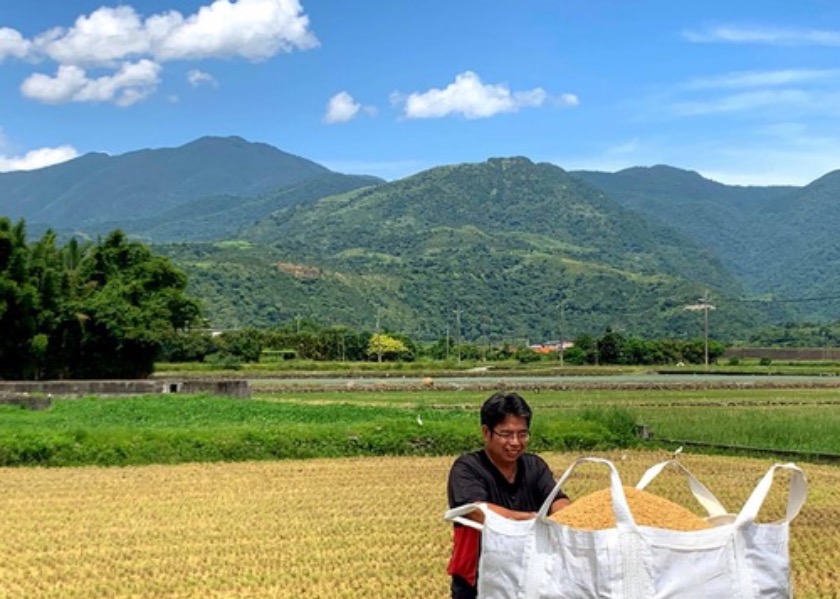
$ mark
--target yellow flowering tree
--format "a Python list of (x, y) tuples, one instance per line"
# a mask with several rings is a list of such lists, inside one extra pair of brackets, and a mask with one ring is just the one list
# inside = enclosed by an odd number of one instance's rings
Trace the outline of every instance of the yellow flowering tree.
[(396, 359), (408, 352), (408, 349), (403, 341), (384, 334), (375, 334), (371, 336), (367, 351), (368, 356), (372, 357), (376, 356), (378, 362), (382, 362), (384, 356), (387, 358)]

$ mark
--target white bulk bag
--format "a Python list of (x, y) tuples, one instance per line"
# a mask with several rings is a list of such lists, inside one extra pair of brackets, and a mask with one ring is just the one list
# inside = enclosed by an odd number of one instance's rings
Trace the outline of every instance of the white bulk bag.
[[(589, 457), (576, 460), (560, 478), (535, 519), (522, 521), (509, 520), (488, 509), (484, 503), (470, 504), (447, 510), (445, 519), (483, 530), (478, 579), (478, 597), (482, 599), (779, 599), (791, 597), (788, 547), (789, 523), (798, 513), (805, 501), (807, 485), (803, 471), (793, 464), (776, 464), (769, 469), (738, 514), (729, 517), (716, 498), (687, 472), (692, 491), (709, 512), (714, 528), (686, 532), (639, 526), (634, 522), (615, 466), (608, 460)], [(573, 528), (547, 519), (549, 507), (576, 466), (585, 461), (606, 465), (610, 470), (610, 486), (617, 527), (611, 529), (588, 531)], [(774, 474), (779, 469), (789, 470), (791, 475), (785, 519), (771, 524), (757, 524), (755, 519), (771, 487)], [(645, 487), (668, 463), (653, 466), (642, 478), (639, 489)], [(483, 526), (463, 516), (477, 509), (485, 515)]]

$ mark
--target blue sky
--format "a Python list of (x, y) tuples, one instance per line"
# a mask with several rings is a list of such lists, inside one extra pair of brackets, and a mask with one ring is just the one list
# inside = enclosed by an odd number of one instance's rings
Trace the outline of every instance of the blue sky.
[(314, 160), (337, 171), (372, 174), (391, 180), (444, 164), (483, 161), (490, 157), (523, 156), (567, 168), (614, 171), (631, 166), (671, 164), (729, 184), (805, 184), (840, 166), (840, 6), (836, 0), (649, 0), (242, 0), (133, 0), (40, 0), (36, 3), (0, 2), (0, 172), (36, 168), (94, 151), (115, 155), (139, 149), (178, 146), (205, 135), (236, 135)]

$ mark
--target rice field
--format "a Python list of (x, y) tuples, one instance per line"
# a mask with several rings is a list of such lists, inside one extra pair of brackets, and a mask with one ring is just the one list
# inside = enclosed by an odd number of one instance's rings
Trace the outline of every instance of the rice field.
[[(0, 599), (93, 598), (361, 598), (447, 598), (449, 581), (444, 571), (450, 548), (450, 527), (440, 518), (446, 507), (445, 482), (452, 456), (326, 459), (109, 468), (0, 468)], [(811, 483), (808, 503), (791, 527), (792, 575), (798, 599), (840, 597), (840, 467), (802, 464)], [(681, 454), (681, 461), (732, 510), (736, 511), (772, 462), (766, 460)], [(632, 484), (647, 467), (670, 456), (665, 452), (627, 452), (595, 453), (615, 461), (626, 483)], [(566, 489), (574, 498), (606, 486), (605, 472), (586, 465), (570, 481)], [(648, 490), (693, 508), (684, 479), (672, 474), (662, 476)], [(780, 480), (761, 519), (779, 518), (784, 490)], [(548, 452), (544, 456), (558, 476), (578, 455)]]

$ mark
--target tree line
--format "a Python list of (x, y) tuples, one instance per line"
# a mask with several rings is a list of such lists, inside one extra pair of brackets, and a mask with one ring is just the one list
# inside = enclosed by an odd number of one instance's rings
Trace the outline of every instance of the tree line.
[(200, 313), (198, 302), (186, 295), (187, 276), (165, 258), (155, 255), (140, 242), (129, 241), (119, 229), (96, 241), (81, 242), (75, 238), (60, 246), (54, 232), (49, 230), (33, 244), (27, 242), (25, 221), (13, 222), (0, 216), (0, 379), (23, 379), (139, 378), (151, 374), (165, 340), (176, 336), (198, 320)]
[[(321, 361), (508, 360), (527, 362), (546, 358), (524, 346), (454, 342), (448, 337), (422, 344), (397, 331), (359, 331), (346, 326), (325, 327), (313, 322), (297, 320), (271, 329), (246, 329), (216, 333), (202, 326), (200, 302), (186, 294), (187, 276), (166, 258), (155, 254), (141, 242), (130, 240), (119, 229), (98, 240), (82, 242), (74, 238), (60, 246), (55, 233), (49, 230), (34, 243), (27, 242), (25, 222), (0, 217), (0, 379), (25, 379), (141, 378), (153, 373), (155, 362), (213, 362), (224, 368), (267, 359), (303, 359)], [(567, 364), (619, 364), (704, 363), (703, 340), (646, 340), (624, 336), (608, 329), (600, 338), (582, 335), (561, 356)], [(709, 348), (710, 361), (718, 358), (726, 347), (713, 341)]]
[[(588, 365), (703, 364), (705, 360), (705, 343), (703, 339), (682, 340), (672, 339), (649, 340), (625, 336), (608, 328), (600, 338), (582, 334), (575, 338), (572, 346), (561, 352), (541, 353), (528, 346), (507, 344), (487, 345), (467, 342), (455, 343), (451, 338), (443, 337), (432, 343), (420, 343), (401, 333), (389, 331), (378, 332), (358, 331), (345, 326), (323, 327), (312, 321), (298, 320), (273, 329), (245, 329), (214, 333), (208, 330), (191, 330), (168, 338), (162, 349), (161, 360), (169, 362), (210, 362), (224, 367), (237, 368), (243, 363), (271, 360), (300, 359), (316, 361), (396, 361), (411, 362), (419, 359), (455, 361), (497, 361), (514, 360), (524, 363), (546, 360), (562, 360), (569, 365)], [(716, 361), (726, 350), (724, 343), (709, 341), (709, 361)]]

